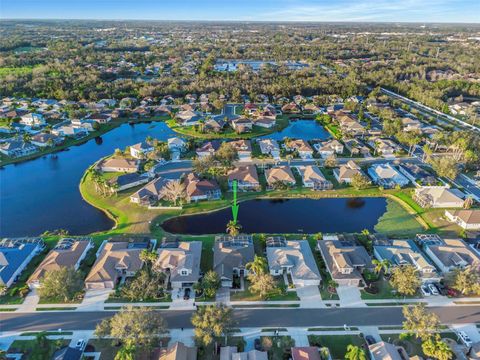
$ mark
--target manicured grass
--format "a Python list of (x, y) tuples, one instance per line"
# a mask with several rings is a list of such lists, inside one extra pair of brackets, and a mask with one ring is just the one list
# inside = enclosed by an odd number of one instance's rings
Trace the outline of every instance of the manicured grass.
[(408, 296), (404, 297), (403, 295), (399, 295), (392, 293), (393, 289), (388, 280), (384, 279), (380, 279), (380, 280), (373, 283), (379, 290), (377, 294), (371, 294), (364, 290), (361, 290), (361, 298), (365, 300), (384, 299), (395, 299), (412, 298), (416, 298), (419, 296)]
[(351, 344), (358, 346), (364, 345), (365, 341), (360, 336), (356, 335), (309, 335), (308, 338), (311, 346), (325, 347), (329, 348), (331, 355), (333, 359), (344, 359), (347, 350), (347, 346)]
[(71, 311), (76, 310), (76, 307), (43, 307), (39, 308), (36, 308), (36, 311)]
[(114, 292), (114, 293), (110, 294), (109, 298), (104, 302), (107, 303), (129, 303), (146, 302), (144, 303), (157, 302), (161, 303), (164, 302), (170, 302), (172, 301), (171, 296), (169, 293), (165, 293), (165, 297), (158, 299), (144, 299), (141, 301), (131, 301), (128, 299), (122, 297), (120, 292), (118, 292), (118, 294)]
[(15, 308), (0, 308), (0, 312), (12, 312), (18, 310)]
[[(245, 290), (243, 291), (231, 292), (230, 300), (233, 301), (295, 301), (299, 300), (299, 299), (295, 291), (288, 291), (283, 294), (278, 291), (274, 291), (272, 294), (268, 295), (266, 299), (263, 299), (257, 294), (250, 292), (249, 288), (249, 284), (248, 280), (245, 280)], [(279, 278), (276, 278), (277, 286), (281, 286), (283, 283), (283, 279)]]
[(414, 235), (424, 231), (424, 229), (415, 218), (410, 214), (397, 202), (387, 198), (387, 210), (380, 218), (375, 228), (375, 231), (381, 233), (389, 235), (405, 235), (409, 234)]
[(111, 340), (103, 339), (91, 339), (90, 341), (89, 339), (87, 346), (90, 345), (94, 347), (94, 351), (97, 352), (101, 352), (101, 359), (104, 360), (114, 360), (115, 357), (120, 348), (120, 346), (114, 346), (114, 340), (110, 339)]
[[(8, 353), (24, 353), (22, 359), (25, 360), (31, 359), (35, 352), (36, 347), (38, 346), (36, 340), (15, 340), (11, 345), (9, 349), (8, 348)], [(51, 348), (47, 355), (46, 359), (50, 359), (53, 355), (56, 350), (61, 348), (69, 344), (70, 340), (64, 340), (60, 339), (58, 340), (47, 340), (51, 344)]]
[[(308, 331), (345, 331), (344, 327), (316, 327), (314, 328), (308, 328)], [(350, 327), (348, 328), (352, 331), (356, 331), (359, 330), (358, 327)]]

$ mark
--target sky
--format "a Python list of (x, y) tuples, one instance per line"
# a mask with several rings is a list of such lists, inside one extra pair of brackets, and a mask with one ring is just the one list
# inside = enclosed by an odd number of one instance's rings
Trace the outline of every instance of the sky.
[(284, 0), (155, 0), (0, 0), (0, 19), (39, 19), (134, 19), (157, 20), (199, 20), (274, 21), (322, 21), (395, 22), (441, 22), (480, 23), (480, 0)]

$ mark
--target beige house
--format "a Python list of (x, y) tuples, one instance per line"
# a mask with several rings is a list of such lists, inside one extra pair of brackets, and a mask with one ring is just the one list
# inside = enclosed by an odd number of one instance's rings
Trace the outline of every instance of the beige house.
[(254, 165), (250, 165), (246, 166), (240, 166), (228, 171), (227, 175), (229, 188), (232, 189), (234, 181), (237, 181), (238, 190), (243, 191), (259, 191), (261, 188), (256, 168)]
[(345, 164), (336, 169), (335, 168), (333, 172), (336, 179), (339, 183), (346, 183), (348, 184), (352, 182), (353, 177), (357, 174), (364, 176), (365, 176), (359, 165), (357, 165), (352, 159)]
[(241, 139), (239, 140), (231, 141), (227, 144), (230, 144), (237, 152), (239, 161), (249, 161), (251, 160), (252, 152), (252, 148), (250, 140)]
[(170, 346), (166, 349), (161, 349), (158, 354), (154, 356), (155, 360), (197, 360), (197, 351), (196, 347), (189, 347), (185, 345), (181, 342), (176, 342)]
[(167, 276), (167, 282), (170, 282), (173, 289), (178, 289), (192, 286), (199, 281), (200, 273), (200, 266), (202, 246), (202, 241), (192, 241), (190, 242), (179, 242), (175, 245), (168, 245), (157, 250), (158, 254), (158, 258), (153, 267), (158, 271), (164, 272)]
[(295, 186), (296, 182), (295, 178), (291, 170), (288, 166), (280, 166), (274, 167), (269, 169), (265, 171), (266, 180), (269, 188), (273, 188), (277, 183), (281, 183), (288, 186)]
[(403, 347), (399, 347), (389, 343), (383, 341), (370, 345), (369, 345), (368, 349), (372, 360), (404, 360), (410, 358)]
[(304, 159), (311, 159), (313, 156), (313, 150), (312, 148), (306, 140), (300, 139), (291, 139), (293, 140), (286, 141), (284, 145), (285, 149), (288, 151), (296, 151), (301, 158)]
[(64, 238), (59, 241), (53, 250), (51, 250), (29, 278), (27, 282), (30, 288), (39, 287), (42, 279), (48, 271), (55, 271), (65, 267), (73, 268), (77, 271), (81, 262), (86, 256), (88, 252), (93, 246), (90, 238), (78, 240), (70, 238)]
[(462, 208), (464, 205), (464, 200), (459, 196), (457, 191), (453, 191), (450, 189), (443, 187), (421, 187), (415, 189), (415, 192), (413, 198), (418, 204), (424, 208)]
[(480, 209), (473, 209), (465, 210), (446, 210), (445, 215), (449, 221), (453, 222), (457, 224), (461, 227), (466, 230), (480, 230)]
[(359, 286), (362, 280), (363, 280), (362, 273), (364, 269), (372, 270), (373, 267), (370, 255), (369, 255), (364, 247), (357, 245), (352, 242), (336, 240), (322, 240), (317, 242), (317, 246), (323, 257), (328, 271), (332, 277), (332, 279), (340, 285)]
[(268, 353), (256, 350), (251, 350), (247, 352), (238, 352), (237, 346), (227, 346), (225, 347), (221, 347), (220, 352), (220, 360), (268, 360)]
[(123, 158), (109, 158), (101, 161), (98, 165), (99, 170), (106, 172), (126, 172), (131, 173), (139, 171), (139, 164), (138, 160), (129, 159)]
[(140, 258), (140, 254), (142, 249), (131, 247), (128, 242), (105, 242), (92, 268), (85, 281), (86, 289), (113, 289), (122, 277), (131, 277), (135, 275), (137, 271), (142, 268), (143, 262)]
[(302, 182), (304, 187), (313, 189), (314, 190), (327, 190), (333, 188), (333, 184), (328, 180), (325, 177), (318, 166), (310, 165), (305, 166), (297, 166), (297, 170), (302, 178)]

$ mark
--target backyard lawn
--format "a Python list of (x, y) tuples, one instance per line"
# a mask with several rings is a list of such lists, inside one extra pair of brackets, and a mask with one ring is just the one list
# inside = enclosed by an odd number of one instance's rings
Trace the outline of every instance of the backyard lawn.
[(381, 233), (389, 235), (414, 235), (424, 231), (424, 229), (414, 216), (410, 214), (397, 202), (387, 198), (387, 210), (380, 218), (375, 228), (375, 231)]
[(365, 342), (363, 338), (358, 335), (309, 335), (308, 338), (311, 346), (325, 347), (329, 348), (331, 355), (333, 359), (344, 359), (347, 350), (347, 346), (351, 344), (359, 346), (363, 345)]

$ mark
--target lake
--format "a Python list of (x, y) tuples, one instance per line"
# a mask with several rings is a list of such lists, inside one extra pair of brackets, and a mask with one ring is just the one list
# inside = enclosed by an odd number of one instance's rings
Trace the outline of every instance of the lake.
[(148, 136), (164, 140), (177, 135), (163, 122), (150, 123), (124, 124), (99, 138), (93, 139), (84, 144), (72, 147), (65, 151), (58, 152), (56, 158), (49, 155), (29, 161), (6, 166), (0, 170), (0, 236), (31, 236), (38, 235), (47, 230), (66, 229), (72, 234), (82, 235), (97, 231), (108, 230), (115, 224), (103, 212), (91, 206), (83, 200), (78, 189), (80, 180), (87, 168), (102, 157), (109, 155), (117, 148), (122, 148), (143, 141)]
[(261, 138), (266, 138), (278, 140), (282, 140), (286, 137), (294, 139), (315, 140), (325, 140), (330, 138), (331, 136), (318, 121), (313, 120), (291, 119), (289, 124), (286, 128), (281, 131), (270, 134)]
[[(386, 212), (387, 202), (385, 198), (339, 198), (309, 199), (263, 199), (251, 200), (240, 203), (238, 220), (242, 226), (242, 232), (249, 233), (306, 233), (329, 232), (359, 232), (366, 228), (372, 232), (380, 217)], [(196, 235), (224, 233), (226, 224), (232, 219), (231, 209), (227, 208), (209, 213), (171, 218), (161, 225), (164, 230), (171, 233)]]

